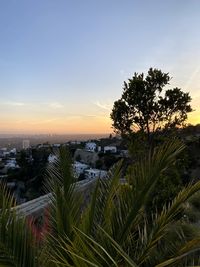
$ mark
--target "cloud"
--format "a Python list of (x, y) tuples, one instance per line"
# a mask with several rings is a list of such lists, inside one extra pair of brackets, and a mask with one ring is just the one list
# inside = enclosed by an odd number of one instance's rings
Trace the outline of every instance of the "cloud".
[(94, 104), (98, 107), (105, 110), (110, 111), (112, 107), (112, 105), (110, 104), (103, 104), (98, 101), (92, 103)]
[(58, 118), (48, 118), (50, 119), (46, 118), (48, 119), (33, 119), (27, 120), (27, 124), (32, 125), (38, 125), (51, 124), (55, 122), (60, 121), (60, 119)]
[(200, 66), (196, 66), (198, 67), (194, 69), (186, 83), (184, 87), (187, 89), (190, 87), (193, 82), (195, 82), (195, 78), (198, 77), (200, 70)]
[(5, 102), (6, 105), (15, 106), (20, 107), (21, 106), (25, 106), (26, 104), (22, 102), (12, 102), (8, 101), (10, 102)]
[(95, 114), (94, 114), (82, 114), (79, 116), (85, 118), (83, 117), (95, 118), (99, 116)]
[(56, 102), (52, 102), (54, 103), (50, 103), (47, 105), (51, 108), (56, 109), (60, 109), (64, 107), (64, 105), (61, 105), (63, 104)]

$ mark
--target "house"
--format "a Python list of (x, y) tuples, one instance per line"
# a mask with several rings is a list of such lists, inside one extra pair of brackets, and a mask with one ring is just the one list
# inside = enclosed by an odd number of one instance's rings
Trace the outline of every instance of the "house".
[(17, 151), (16, 148), (14, 148), (10, 150), (10, 154), (13, 155), (11, 154), (16, 155)]
[[(51, 145), (49, 143), (39, 144), (37, 145), (37, 148), (41, 149), (41, 148), (48, 148), (51, 147)], [(52, 146), (53, 146), (53, 145)]]
[(58, 148), (62, 145), (58, 143), (56, 143), (52, 145), (52, 147), (57, 148)]
[(3, 152), (3, 157), (6, 158), (8, 158), (10, 154), (10, 152), (6, 151)]
[(7, 169), (18, 169), (19, 167), (19, 165), (17, 163), (15, 158), (11, 158), (7, 160), (5, 166)]
[(79, 178), (80, 175), (84, 173), (85, 170), (89, 168), (90, 167), (86, 164), (76, 161), (75, 160), (74, 164), (72, 164), (73, 169), (75, 177), (78, 178)]
[(58, 158), (56, 155), (52, 154), (51, 153), (48, 157), (48, 161), (49, 163), (53, 163), (56, 162), (56, 161)]
[(75, 141), (77, 140), (73, 141), (70, 141), (70, 144), (73, 145), (80, 145), (81, 143), (81, 141)]
[(101, 178), (105, 178), (107, 174), (107, 171), (96, 169), (87, 169), (89, 170), (85, 170), (85, 178), (88, 179)]
[(0, 148), (0, 157), (4, 157), (4, 155), (7, 151), (7, 148)]
[(115, 146), (105, 146), (104, 149), (104, 153), (116, 153), (117, 151), (117, 147)]
[(95, 152), (97, 148), (97, 146), (95, 142), (87, 142), (85, 145), (85, 149), (86, 151)]

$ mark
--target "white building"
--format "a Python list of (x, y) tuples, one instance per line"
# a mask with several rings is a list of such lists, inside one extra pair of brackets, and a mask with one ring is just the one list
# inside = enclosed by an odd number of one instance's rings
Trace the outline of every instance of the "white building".
[(58, 148), (62, 145), (60, 144), (53, 144), (52, 146), (56, 148)]
[(89, 170), (85, 170), (85, 177), (86, 179), (101, 178), (105, 178), (107, 174), (107, 171), (96, 169), (87, 169)]
[(11, 152), (5, 151), (3, 153), (3, 157), (5, 157), (5, 158), (9, 157), (10, 153)]
[(95, 152), (97, 148), (97, 146), (95, 142), (87, 142), (85, 145), (85, 150), (88, 151)]
[(4, 157), (4, 153), (7, 152), (7, 148), (0, 148), (0, 156), (3, 157)]
[(14, 154), (15, 156), (17, 152), (16, 148), (14, 148), (10, 150), (10, 153)]
[(30, 140), (23, 140), (22, 144), (22, 148), (25, 149), (31, 148), (30, 147)]
[(73, 141), (70, 141), (70, 144), (73, 145), (80, 145), (81, 143), (81, 141), (75, 141), (77, 140)]
[(105, 146), (104, 149), (104, 153), (108, 153), (106, 152), (112, 153), (116, 153), (117, 151), (117, 147), (115, 146)]
[(72, 164), (73, 169), (75, 177), (78, 178), (79, 178), (80, 174), (84, 173), (85, 170), (89, 168), (90, 167), (86, 164), (84, 164), (80, 162), (75, 161), (74, 164)]
[(51, 153), (48, 157), (48, 162), (51, 163), (57, 162), (55, 161), (58, 159), (56, 155), (52, 154)]
[(6, 168), (9, 169), (15, 169), (19, 168), (19, 165), (17, 163), (15, 158), (14, 158), (7, 160), (7, 161), (5, 165)]

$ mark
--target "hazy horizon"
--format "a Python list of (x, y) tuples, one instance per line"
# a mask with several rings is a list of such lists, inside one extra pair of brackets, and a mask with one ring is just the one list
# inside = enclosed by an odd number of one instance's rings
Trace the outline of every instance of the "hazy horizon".
[(104, 138), (108, 138), (110, 134), (75, 134), (73, 135), (67, 134), (21, 134), (13, 135), (15, 134), (0, 134), (0, 149), (1, 147), (14, 148), (20, 149), (22, 148), (23, 140), (29, 139), (28, 140), (30, 141), (30, 145), (32, 146), (48, 142), (48, 143), (52, 144), (57, 143), (64, 143), (70, 141), (86, 141), (96, 139)]
[(115, 135), (113, 134), (115, 133), (112, 132), (108, 133), (65, 133), (61, 134), (53, 133), (54, 134), (48, 133), (0, 133), (0, 138), (5, 137), (14, 137), (31, 136), (35, 137), (40, 136), (46, 136), (50, 137), (61, 136), (109, 136), (111, 134)]

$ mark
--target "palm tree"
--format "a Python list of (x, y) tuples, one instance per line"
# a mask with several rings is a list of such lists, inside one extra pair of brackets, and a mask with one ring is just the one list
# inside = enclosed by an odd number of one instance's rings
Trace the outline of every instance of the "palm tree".
[(19, 217), (11, 207), (13, 200), (5, 187), (1, 187), (2, 204), (1, 208), (0, 227), (0, 260), (4, 266), (75, 266), (79, 267), (92, 266), (118, 266), (122, 267), (135, 266), (147, 267), (182, 266), (195, 266), (199, 260), (198, 252), (200, 243), (200, 231), (198, 226), (193, 225), (182, 215), (186, 207), (185, 203), (200, 190), (200, 182), (189, 185), (181, 191), (171, 203), (165, 204), (160, 212), (147, 212), (146, 208), (161, 176), (175, 161), (177, 156), (185, 147), (178, 141), (173, 141), (151, 151), (146, 157), (134, 164), (126, 177), (126, 183), (121, 183), (122, 171), (122, 162), (118, 162), (109, 172), (107, 179), (99, 180), (89, 188), (89, 199), (85, 200), (84, 195), (77, 191), (71, 169), (68, 153), (64, 149), (60, 150), (58, 161), (47, 169), (47, 181), (46, 186), (47, 190), (52, 192), (51, 197), (51, 204), (49, 208), (49, 225), (43, 240), (38, 242), (27, 224), (26, 219)]

